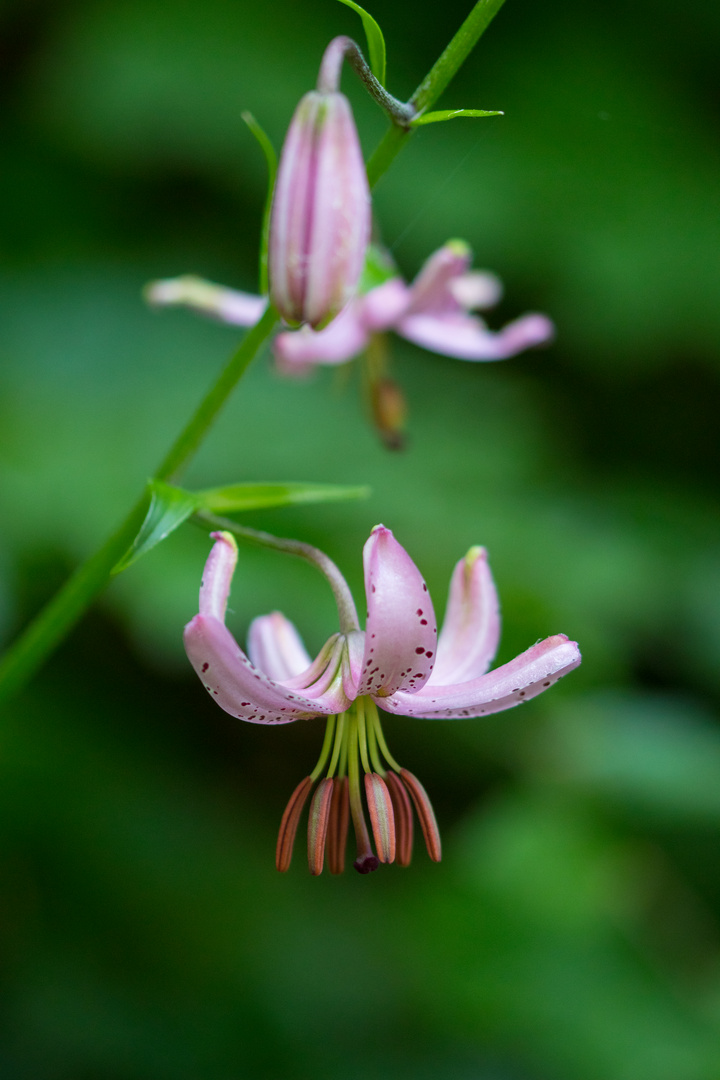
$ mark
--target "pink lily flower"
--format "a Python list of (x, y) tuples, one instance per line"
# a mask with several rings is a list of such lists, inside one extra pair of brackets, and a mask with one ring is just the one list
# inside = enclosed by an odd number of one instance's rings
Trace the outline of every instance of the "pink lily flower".
[(528, 348), (548, 343), (554, 335), (553, 323), (543, 314), (532, 313), (515, 320), (499, 331), (490, 331), (483, 320), (473, 312), (492, 307), (501, 298), (502, 286), (495, 276), (486, 272), (470, 272), (471, 250), (463, 240), (451, 240), (429, 257), (411, 286), (406, 285), (399, 276), (394, 276), (354, 299), (329, 326), (317, 332), (305, 327), (297, 333), (282, 333), (275, 339), (274, 350), (283, 371), (302, 371), (315, 364), (337, 364), (348, 360), (368, 347), (373, 335), (391, 330), (427, 350), (459, 359), (474, 361), (502, 360), (518, 354)]
[[(279, 367), (285, 373), (302, 373), (317, 364), (334, 365), (346, 362), (368, 348), (374, 335), (392, 330), (416, 344), (443, 355), (471, 361), (501, 360), (515, 355), (529, 348), (548, 343), (555, 336), (552, 322), (544, 315), (532, 312), (513, 321), (498, 331), (491, 331), (475, 312), (492, 307), (502, 296), (502, 285), (492, 273), (469, 270), (472, 255), (466, 242), (453, 239), (430, 256), (410, 286), (394, 273), (380, 284), (356, 296), (325, 329), (315, 331), (306, 326), (297, 331), (281, 332), (274, 341), (274, 351)], [(249, 326), (256, 322), (266, 307), (264, 299), (191, 276), (152, 282), (145, 291), (146, 299), (155, 306), (183, 306), (232, 325)]]
[[(225, 612), (238, 550), (231, 533), (216, 533), (201, 584), (199, 612), (184, 629), (186, 653), (207, 691), (225, 712), (252, 723), (281, 724), (322, 715), (330, 717), (318, 766), (294, 791), (281, 825), (276, 862), (278, 869), (288, 870), (300, 814), (315, 782), (325, 773), (313, 799), (310, 811), (308, 849), (311, 872), (320, 874), (326, 851), (332, 872), (342, 871), (349, 816), (353, 819), (357, 842), (356, 868), (364, 874), (384, 862), (410, 863), (413, 801), (431, 859), (440, 860), (440, 839), (431, 805), (420, 781), (398, 764), (387, 749), (377, 710), (409, 716), (443, 720), (486, 715), (518, 705), (541, 693), (581, 662), (577, 645), (561, 633), (545, 639), (490, 673), (488, 669), (497, 648), (500, 626), (497, 597), (484, 549), (473, 547), (453, 571), (445, 620), (439, 635), (431, 599), (419, 570), (389, 529), (377, 525), (363, 551), (367, 611), (366, 630), (361, 631), (350, 591), (334, 565), (328, 573), (338, 600), (341, 630), (330, 637), (314, 660), (308, 655), (295, 627), (279, 612), (257, 618), (250, 625), (246, 655), (225, 625)], [(360, 771), (365, 772), (364, 788), (377, 854), (373, 852), (365, 820), (360, 787)]]

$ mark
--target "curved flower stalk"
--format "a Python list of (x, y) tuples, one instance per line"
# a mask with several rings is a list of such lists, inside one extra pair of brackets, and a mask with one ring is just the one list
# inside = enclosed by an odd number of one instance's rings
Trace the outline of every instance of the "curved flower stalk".
[[(320, 873), (326, 851), (332, 872), (342, 871), (348, 823), (352, 817), (357, 843), (356, 869), (365, 874), (383, 862), (410, 863), (412, 843), (411, 802), (417, 812), (430, 857), (440, 859), (440, 840), (431, 804), (420, 782), (396, 762), (387, 748), (377, 710), (423, 718), (452, 719), (485, 715), (513, 707), (543, 692), (581, 662), (577, 645), (561, 633), (545, 639), (503, 666), (487, 672), (497, 647), (500, 627), (497, 597), (484, 550), (475, 546), (454, 568), (446, 614), (439, 636), (432, 603), (421, 574), (408, 554), (384, 526), (374, 528), (363, 551), (367, 612), (366, 629), (361, 631), (351, 600), (341, 603), (341, 630), (331, 636), (313, 661), (294, 627), (279, 611), (255, 619), (250, 626), (246, 655), (225, 625), (225, 610), (237, 557), (237, 543), (229, 532), (216, 533), (201, 584), (199, 612), (185, 628), (185, 646), (189, 659), (210, 695), (228, 714), (253, 723), (281, 724), (322, 715), (329, 717), (322, 752), (316, 768), (295, 790), (282, 820), (277, 851), (277, 869), (288, 869), (300, 816), (314, 783), (324, 774), (311, 804), (308, 841), (311, 872)], [(361, 771), (377, 854), (373, 852), (365, 818), (360, 781)]]

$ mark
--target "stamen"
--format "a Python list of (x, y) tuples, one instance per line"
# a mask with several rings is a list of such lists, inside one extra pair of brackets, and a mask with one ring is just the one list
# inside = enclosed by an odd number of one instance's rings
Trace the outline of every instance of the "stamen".
[(312, 781), (315, 782), (321, 774), (329, 755), (333, 737), (336, 717), (332, 715), (328, 717), (324, 739), (319, 759), (314, 770), (311, 774)]
[(335, 734), (335, 741), (331, 760), (328, 767), (327, 776), (332, 777), (338, 764), (339, 759), (340, 763), (339, 775), (343, 775), (345, 771), (345, 765), (347, 752), (346, 723), (347, 714), (344, 712), (337, 717), (337, 726)]
[(357, 848), (357, 856), (354, 863), (355, 869), (360, 873), (365, 874), (377, 869), (380, 864), (377, 856), (373, 853), (363, 811), (359, 780), (359, 757), (357, 716), (354, 712), (350, 714), (350, 723), (348, 737), (348, 772), (350, 809), (356, 836)]
[(355, 705), (357, 718), (358, 741), (360, 754), (363, 767), (366, 774), (372, 772), (368, 756), (367, 738), (365, 716), (365, 703), (366, 699), (363, 695), (356, 699)]
[[(386, 770), (382, 762), (378, 748), (376, 734), (376, 724), (371, 710), (368, 710), (366, 717), (366, 725), (369, 755), (373, 765), (374, 771), (378, 773), (381, 777), (386, 777)], [(376, 715), (378, 710), (375, 710)]]
[(384, 780), (377, 773), (366, 773), (365, 778), (365, 790), (378, 857), (382, 863), (392, 863), (395, 859), (396, 842), (394, 813), (390, 794)]
[(345, 726), (346, 732), (345, 736), (342, 741), (338, 768), (338, 775), (342, 777), (347, 775), (348, 767), (348, 749), (349, 741), (347, 731), (350, 724), (346, 722)]
[(392, 769), (399, 773), (401, 772), (401, 768), (389, 751), (384, 737), (377, 708), (370, 698), (368, 702), (368, 721), (373, 723), (375, 736), (383, 755)]
[(309, 776), (300, 782), (292, 794), (282, 817), (276, 849), (276, 867), (279, 872), (286, 872), (289, 868), (291, 863), (294, 841), (301, 814), (313, 784), (313, 779)]
[(323, 870), (325, 846), (333, 792), (334, 780), (325, 777), (318, 786), (314, 794), (310, 809), (308, 825), (308, 860), (311, 874), (319, 875)]
[(349, 803), (347, 778), (343, 777), (334, 781), (331, 807), (327, 833), (326, 848), (330, 872), (335, 875), (344, 872), (345, 854), (349, 824)]
[(391, 796), (394, 812), (397, 846), (396, 862), (400, 867), (407, 867), (411, 864), (414, 830), (412, 808), (409, 795), (404, 785), (396, 773), (392, 771), (388, 771), (385, 776), (385, 781)]
[(434, 861), (439, 862), (441, 858), (441, 842), (438, 828), (433, 809), (428, 796), (420, 781), (405, 769), (400, 769), (400, 776), (409, 792), (419, 819), (429, 856)]

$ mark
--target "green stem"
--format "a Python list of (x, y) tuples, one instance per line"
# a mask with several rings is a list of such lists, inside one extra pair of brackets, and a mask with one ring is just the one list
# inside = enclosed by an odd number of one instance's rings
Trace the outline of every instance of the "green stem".
[[(76, 571), (9, 648), (0, 661), (0, 703), (19, 691), (74, 625), (108, 583), (113, 568), (130, 547), (147, 513), (148, 499), (144, 494), (119, 527), (99, 550)], [(255, 327), (250, 330), (229, 360), (162, 462), (155, 476), (162, 480), (174, 479), (189, 462), (233, 389), (276, 324), (278, 316), (274, 309), (269, 308)]]
[(108, 582), (113, 567), (131, 545), (144, 519), (148, 505), (147, 495), (142, 497), (117, 530), (91, 558), (81, 565), (6, 652), (0, 661), (0, 703), (20, 690), (69, 631)]
[[(478, 0), (472, 10), (447, 47), (413, 94), (408, 103), (417, 115), (427, 111), (438, 99), (467, 58), (505, 0)], [(413, 128), (394, 123), (381, 140), (367, 163), (368, 182), (372, 188), (387, 169), (413, 132)]]
[(249, 330), (237, 350), (233, 353), (217, 380), (203, 399), (188, 423), (177, 438), (153, 477), (163, 481), (172, 481), (177, 479), (181, 470), (189, 463), (231, 393), (264, 343), (275, 327), (279, 317), (273, 306), (269, 305), (259, 322)]

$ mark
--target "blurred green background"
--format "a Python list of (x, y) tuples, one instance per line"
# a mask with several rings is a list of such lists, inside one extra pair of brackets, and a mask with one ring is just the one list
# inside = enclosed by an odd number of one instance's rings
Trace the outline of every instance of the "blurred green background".
[[(504, 609), (503, 662), (545, 635), (563, 630), (583, 646), (583, 668), (523, 710), (450, 724), (388, 718), (389, 746), (431, 791), (445, 841), (444, 863), (434, 867), (419, 848), (411, 869), (309, 879), (300, 847), (288, 876), (273, 870), (275, 833), (287, 796), (317, 758), (321, 721), (268, 730), (235, 722), (211, 706), (181, 653), (181, 626), (193, 614), (208, 538), (188, 526), (121, 577), (24, 694), (3, 713), (0, 736), (0, 1070), (6, 1080), (231, 1080), (286, 1077), (422, 1080), (716, 1080), (720, 1075), (720, 731), (713, 711), (720, 691), (720, 552), (718, 548), (717, 455), (720, 223), (718, 131), (720, 7), (697, 0), (681, 14), (670, 1), (508, 1), (441, 105), (505, 109), (504, 118), (430, 126), (419, 133), (376, 190), (376, 212), (385, 240), (407, 276), (447, 237), (461, 235), (507, 286), (493, 326), (526, 310), (548, 311), (559, 327), (553, 348), (496, 365), (463, 364), (393, 342), (393, 369), (411, 401), (409, 449), (386, 453), (367, 422), (357, 373), (284, 383), (265, 356), (256, 362), (190, 472), (191, 487), (252, 479), (371, 483), (370, 502), (250, 514), (245, 521), (318, 544), (333, 555), (361, 597), (361, 546), (376, 521), (389, 525), (423, 570), (441, 615), (451, 567), (472, 543), (488, 546)], [(0, 638), (6, 643), (116, 524), (240, 335), (182, 312), (148, 312), (139, 296), (147, 279), (190, 271), (253, 291), (265, 165), (239, 114), (250, 108), (279, 146), (295, 102), (314, 82), (324, 44), (338, 32), (363, 38), (358, 17), (332, 0), (202, 0), (4, 0), (0, 7), (3, 160), (0, 360)], [(233, 596), (238, 637), (255, 614), (282, 607), (316, 648), (336, 626), (329, 591), (311, 569), (272, 553), (242, 550)], [(387, 34), (390, 90), (406, 98), (470, 9), (468, 0), (431, 4), (386, 0), (372, 8)], [(366, 151), (384, 131), (384, 117), (345, 74)]]

